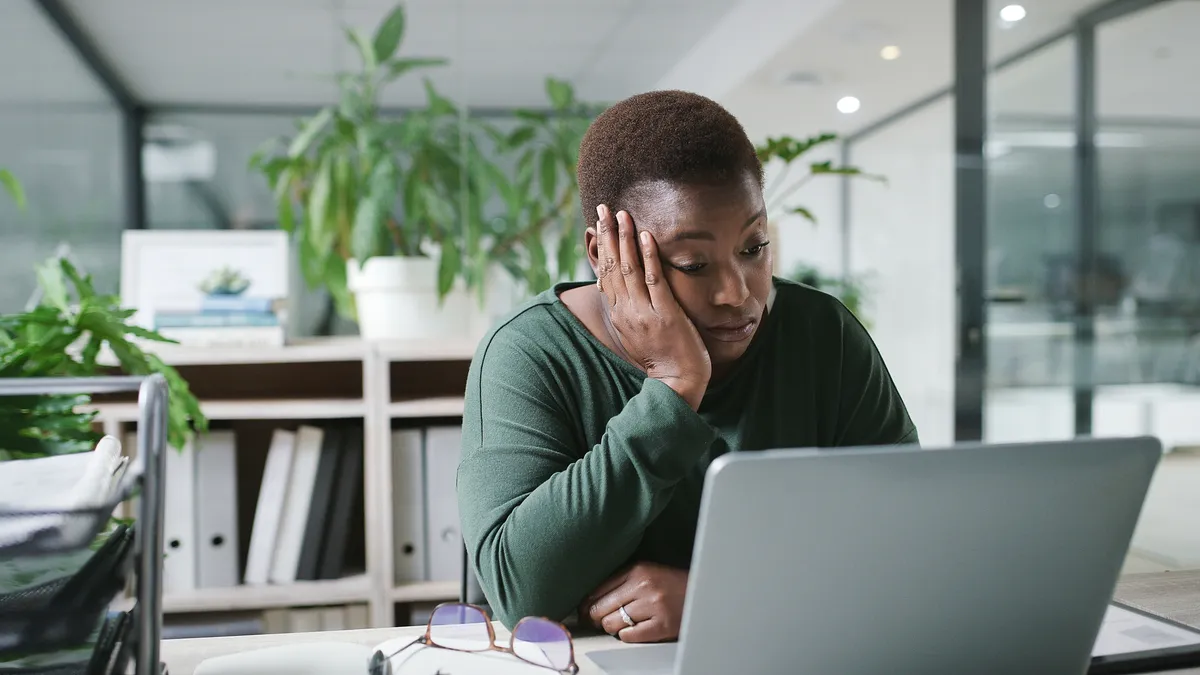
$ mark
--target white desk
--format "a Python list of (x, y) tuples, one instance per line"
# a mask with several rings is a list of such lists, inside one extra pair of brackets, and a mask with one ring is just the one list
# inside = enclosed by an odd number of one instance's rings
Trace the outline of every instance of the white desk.
[[(386, 640), (402, 636), (416, 637), (424, 631), (424, 626), (315, 633), (276, 634), (217, 638), (167, 640), (162, 642), (162, 658), (168, 667), (170, 675), (191, 675), (199, 662), (212, 657), (269, 647), (316, 642), (348, 642), (373, 648)], [(1126, 575), (1121, 581), (1116, 592), (1117, 599), (1144, 609), (1193, 626), (1200, 626), (1200, 571)], [(586, 655), (591, 650), (619, 648), (624, 644), (609, 636), (588, 636), (575, 639), (576, 659), (580, 666), (580, 675), (595, 675), (599, 672)], [(1190, 669), (1171, 673), (1200, 675), (1200, 669)]]
[[(356, 630), (241, 636), (231, 637), (166, 640), (162, 642), (162, 660), (167, 664), (169, 675), (192, 675), (195, 669), (202, 661), (214, 657), (265, 648), (317, 642), (346, 642), (365, 646), (372, 649), (386, 640), (402, 637), (414, 638), (424, 633), (424, 625), (418, 626)], [(620, 648), (627, 645), (612, 637), (604, 635), (589, 636), (574, 639), (576, 659), (580, 667), (580, 675), (596, 675), (600, 672), (585, 655), (590, 650)], [(509, 633), (497, 623), (496, 627), (498, 643), (503, 644)], [(539, 672), (545, 669), (529, 668), (529, 672)]]

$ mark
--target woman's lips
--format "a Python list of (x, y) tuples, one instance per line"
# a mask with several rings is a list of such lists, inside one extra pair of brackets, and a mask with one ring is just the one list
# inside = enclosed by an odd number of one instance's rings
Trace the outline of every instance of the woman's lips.
[(745, 320), (737, 323), (727, 323), (706, 328), (706, 330), (714, 339), (725, 342), (740, 342), (750, 338), (753, 334), (757, 323), (755, 320)]

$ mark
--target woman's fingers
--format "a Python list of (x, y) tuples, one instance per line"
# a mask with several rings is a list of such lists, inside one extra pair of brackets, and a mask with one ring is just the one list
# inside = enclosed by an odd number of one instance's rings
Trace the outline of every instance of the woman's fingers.
[(663, 277), (661, 263), (658, 252), (656, 240), (650, 232), (644, 230), (639, 233), (641, 245), (642, 265), (644, 272), (644, 283), (647, 290), (649, 301), (655, 310), (662, 311), (678, 303)]
[(589, 608), (589, 616), (595, 624), (601, 625), (606, 617), (618, 612), (619, 607), (633, 601), (636, 597), (636, 585), (625, 578), (620, 584), (596, 598)]
[(599, 271), (597, 275), (600, 281), (600, 288), (608, 299), (610, 306), (614, 306), (627, 295), (625, 280), (619, 269), (619, 254), (617, 224), (611, 211), (606, 205), (598, 205), (597, 210), (598, 219), (597, 223)]
[(652, 643), (672, 639), (676, 636), (669, 635), (665, 622), (658, 617), (652, 617), (646, 621), (638, 622), (635, 626), (622, 628), (616, 636), (625, 643)]
[(605, 632), (611, 635), (615, 635), (631, 627), (624, 620), (619, 611), (619, 607), (623, 606), (635, 626), (639, 625), (653, 619), (653, 606), (646, 600), (636, 598), (622, 605), (619, 605), (617, 609), (602, 618), (601, 627)]
[(649, 293), (646, 284), (639, 253), (635, 229), (631, 215), (626, 211), (622, 211), (617, 214), (619, 238), (619, 267), (630, 299), (637, 307), (646, 307), (650, 301)]

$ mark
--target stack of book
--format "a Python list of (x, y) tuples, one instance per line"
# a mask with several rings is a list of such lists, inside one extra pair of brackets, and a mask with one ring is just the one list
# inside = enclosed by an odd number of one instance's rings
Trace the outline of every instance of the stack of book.
[(207, 347), (241, 347), (282, 346), (284, 342), (283, 300), (279, 299), (228, 294), (213, 294), (204, 296), (198, 308), (156, 309), (153, 316), (153, 330), (186, 346)]

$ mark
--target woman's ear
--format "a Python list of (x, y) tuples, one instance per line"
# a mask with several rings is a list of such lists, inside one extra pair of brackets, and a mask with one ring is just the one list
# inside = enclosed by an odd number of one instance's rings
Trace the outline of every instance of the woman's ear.
[(595, 226), (586, 227), (584, 244), (588, 260), (594, 275), (597, 275), (599, 267), (598, 262), (598, 238)]

